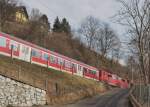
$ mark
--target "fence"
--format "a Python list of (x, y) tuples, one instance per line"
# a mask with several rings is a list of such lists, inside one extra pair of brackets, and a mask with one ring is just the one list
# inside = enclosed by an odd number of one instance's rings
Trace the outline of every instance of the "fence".
[(150, 107), (150, 85), (147, 86), (143, 85), (135, 85), (133, 88), (132, 94), (135, 98), (142, 106), (143, 107)]

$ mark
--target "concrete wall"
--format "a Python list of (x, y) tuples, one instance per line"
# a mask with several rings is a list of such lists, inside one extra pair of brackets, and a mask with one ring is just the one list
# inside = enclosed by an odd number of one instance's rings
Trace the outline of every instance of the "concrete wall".
[(31, 106), (35, 104), (38, 105), (42, 105), (46, 104), (46, 91), (42, 90), (38, 88), (35, 88), (31, 86), (18, 82), (0, 75), (0, 107), (6, 107), (8, 105), (12, 105), (16, 106), (14, 105), (21, 106)]

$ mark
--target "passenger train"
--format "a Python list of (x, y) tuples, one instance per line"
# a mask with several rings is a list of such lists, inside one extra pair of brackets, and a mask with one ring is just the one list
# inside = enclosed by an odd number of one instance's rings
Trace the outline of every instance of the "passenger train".
[(42, 66), (69, 73), (73, 75), (77, 75), (85, 78), (92, 79), (96, 81), (102, 81), (107, 83), (113, 86), (115, 86), (123, 88), (128, 88), (128, 84), (129, 84), (127, 80), (123, 79), (116, 75), (111, 73), (107, 72), (107, 70), (101, 69), (96, 68), (88, 65), (79, 61), (73, 59), (60, 54), (46, 49), (41, 47), (25, 41), (7, 34), (0, 32), (0, 54), (3, 55), (21, 60)]

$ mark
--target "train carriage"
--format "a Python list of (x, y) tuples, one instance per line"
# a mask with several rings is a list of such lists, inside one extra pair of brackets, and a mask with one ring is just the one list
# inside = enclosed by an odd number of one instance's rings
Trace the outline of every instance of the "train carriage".
[(0, 31), (0, 54), (14, 58), (15, 58), (29, 62), (42, 66), (65, 72), (69, 73), (73, 75), (77, 75), (83, 77), (96, 80), (97, 81), (102, 81), (107, 82), (107, 83), (112, 85), (117, 86), (117, 85), (123, 88), (127, 88), (128, 87), (128, 83), (126, 80), (119, 78), (117, 78), (117, 75), (109, 73), (107, 70), (99, 70), (96, 68), (75, 60), (67, 57), (60, 54), (43, 48), (33, 44), (17, 38), (4, 33), (1, 33)]
[(20, 45), (19, 42), (13, 40), (7, 37), (4, 37), (4, 34), (0, 33), (0, 53), (4, 55), (9, 56), (16, 58), (19, 58), (20, 49)]

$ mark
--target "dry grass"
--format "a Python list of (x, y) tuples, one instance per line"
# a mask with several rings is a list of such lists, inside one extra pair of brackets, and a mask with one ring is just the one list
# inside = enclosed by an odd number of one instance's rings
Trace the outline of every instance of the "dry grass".
[(49, 69), (32, 64), (22, 61), (16, 59), (12, 59), (4, 56), (0, 56), (0, 74), (7, 76), (14, 79), (31, 85), (48, 91), (48, 92), (52, 94), (55, 93), (56, 89), (56, 82), (58, 87), (58, 90), (56, 91), (60, 91), (58, 93), (62, 95), (63, 94), (73, 92), (79, 90), (91, 88), (89, 89), (99, 89), (99, 90), (103, 89), (103, 84), (99, 82), (93, 80), (87, 79), (77, 76), (69, 74), (59, 71), (51, 69)]

